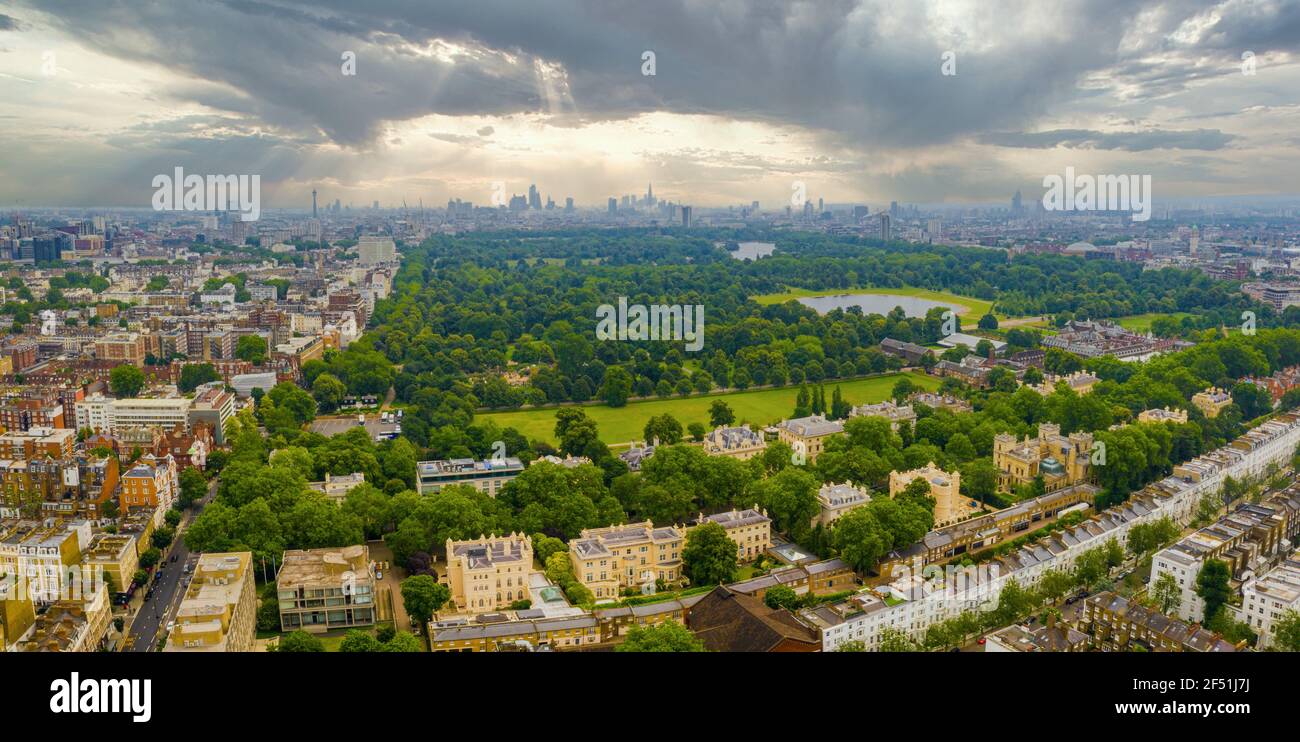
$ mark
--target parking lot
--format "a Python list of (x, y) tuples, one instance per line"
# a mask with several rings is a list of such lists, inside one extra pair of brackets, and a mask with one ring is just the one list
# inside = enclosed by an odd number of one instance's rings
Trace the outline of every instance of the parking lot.
[[(345, 433), (359, 425), (358, 415), (319, 417), (310, 423), (309, 430), (330, 437)], [(392, 437), (396, 435), (400, 424), (396, 421), (382, 422), (380, 413), (370, 413), (365, 416), (364, 428), (373, 441), (376, 437)]]

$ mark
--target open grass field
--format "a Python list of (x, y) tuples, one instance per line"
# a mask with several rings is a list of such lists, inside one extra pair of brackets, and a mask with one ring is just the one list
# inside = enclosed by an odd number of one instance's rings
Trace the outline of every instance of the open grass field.
[(1119, 318), (1116, 322), (1126, 329), (1135, 332), (1144, 333), (1149, 332), (1152, 322), (1156, 319), (1163, 317), (1167, 317), (1178, 319), (1193, 315), (1185, 312), (1177, 312), (1173, 313), (1151, 313), (1127, 316)]
[[(642, 438), (645, 424), (653, 416), (670, 412), (685, 428), (692, 422), (700, 422), (708, 426), (708, 408), (716, 398), (725, 400), (736, 414), (737, 422), (746, 422), (762, 427), (788, 417), (793, 412), (798, 386), (671, 399), (633, 402), (622, 408), (613, 408), (603, 405), (584, 406), (585, 411), (597, 424), (602, 440), (614, 447)], [(939, 386), (939, 379), (920, 373), (909, 372), (825, 384), (828, 403), (835, 386), (839, 386), (846, 400), (855, 405), (885, 400), (900, 377), (907, 376), (919, 387), (932, 391)], [(503, 428), (512, 427), (528, 438), (555, 443), (553, 432), (557, 408), (481, 413), (475, 417), (479, 420), (491, 420)]]
[[(782, 303), (789, 300), (798, 298), (844, 294), (862, 294), (906, 296), (948, 303), (957, 314), (970, 318), (972, 322), (990, 311), (994, 303), (984, 300), (914, 287), (901, 287), (897, 288), (868, 288), (813, 290), (798, 288), (791, 288), (782, 293), (759, 295), (751, 297), (756, 302), (763, 305)], [(1002, 315), (995, 315), (1002, 319)]]

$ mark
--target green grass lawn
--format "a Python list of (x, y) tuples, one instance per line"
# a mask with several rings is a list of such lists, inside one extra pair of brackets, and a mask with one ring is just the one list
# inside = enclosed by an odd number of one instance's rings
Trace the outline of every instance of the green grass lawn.
[[(727, 402), (735, 413), (737, 421), (759, 426), (767, 425), (788, 417), (793, 411), (798, 389), (791, 387), (672, 399), (632, 402), (621, 408), (613, 408), (603, 405), (584, 406), (585, 411), (597, 423), (601, 439), (612, 446), (642, 439), (645, 423), (653, 416), (670, 412), (685, 428), (692, 422), (700, 422), (708, 426), (708, 408), (716, 398)], [(939, 379), (920, 373), (906, 373), (826, 383), (826, 391), (828, 403), (835, 386), (839, 386), (846, 400), (855, 405), (886, 399), (901, 376), (907, 375), (917, 386), (930, 390), (938, 389)], [(555, 443), (553, 435), (556, 408), (481, 413), (475, 417), (480, 420), (491, 420), (503, 428), (512, 427), (528, 438)]]
[[(914, 287), (901, 287), (897, 288), (871, 288), (814, 290), (798, 288), (791, 288), (783, 293), (759, 295), (750, 298), (762, 305), (777, 304), (797, 298), (846, 294), (862, 294), (906, 296), (948, 303), (957, 314), (976, 320), (991, 310), (993, 303), (984, 300)], [(1003, 315), (997, 315), (1001, 320)]]
[(1173, 313), (1150, 313), (1128, 316), (1120, 318), (1115, 321), (1124, 328), (1134, 332), (1145, 333), (1150, 331), (1151, 325), (1154, 320), (1163, 317), (1168, 317), (1181, 320), (1183, 317), (1192, 316), (1190, 313), (1182, 312), (1177, 312)]

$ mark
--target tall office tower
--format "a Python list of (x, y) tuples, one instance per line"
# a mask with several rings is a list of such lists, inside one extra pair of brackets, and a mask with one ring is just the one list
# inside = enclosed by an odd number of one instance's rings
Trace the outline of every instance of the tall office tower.
[(818, 202), (817, 210), (818, 214), (824, 213), (824, 202), (823, 198), (819, 197)]
[(853, 208), (853, 217), (854, 221), (859, 223), (869, 215), (869, 207), (862, 205), (855, 205)]
[(891, 239), (891, 215), (882, 213), (880, 215), (880, 239), (887, 241)]
[(682, 220), (681, 222), (683, 227), (690, 228), (692, 225), (692, 206), (681, 206)]
[(652, 186), (648, 182), (646, 198), (646, 205), (652, 207), (656, 204), (656, 200), (653, 194)]
[(1011, 210), (1014, 215), (1019, 215), (1022, 211), (1022, 195), (1020, 190), (1017, 190), (1013, 196), (1011, 202)]
[(757, 199), (751, 202), (751, 210), (755, 212), (759, 211), (760, 207), (760, 203)]
[(811, 201), (805, 201), (803, 208), (803, 216), (806, 218), (811, 218), (813, 214), (813, 209)]
[(897, 201), (891, 201), (890, 210), (889, 212), (890, 216), (896, 218), (899, 213), (899, 207)]
[(566, 197), (565, 206), (565, 211), (570, 212), (574, 211), (574, 199), (571, 197)]
[(535, 184), (529, 186), (527, 203), (529, 208), (536, 209), (541, 209), (541, 205), (540, 194)]
[(614, 197), (610, 197), (608, 200), (608, 214), (612, 215), (617, 213), (618, 209), (618, 200)]
[(318, 218), (317, 207), (317, 193), (316, 189), (313, 189), (312, 194), (312, 218), (314, 219)]
[(940, 236), (942, 233), (942, 226), (941, 219), (937, 218), (930, 218), (927, 222), (927, 232), (932, 236)]
[(380, 202), (378, 200), (374, 200), (373, 203), (372, 208), (375, 210), (379, 210), (380, 206)]

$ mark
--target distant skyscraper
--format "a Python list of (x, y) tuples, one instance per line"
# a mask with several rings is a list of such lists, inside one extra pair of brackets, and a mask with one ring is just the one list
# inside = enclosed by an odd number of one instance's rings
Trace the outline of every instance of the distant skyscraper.
[(535, 184), (529, 186), (528, 199), (528, 207), (534, 209), (541, 209), (541, 203), (540, 194)]
[(869, 207), (862, 205), (855, 205), (853, 208), (853, 218), (855, 222), (860, 222), (868, 216), (869, 212)]
[(692, 226), (692, 206), (682, 206), (681, 210), (682, 216), (682, 226), (688, 228)]
[(318, 218), (317, 209), (317, 193), (316, 189), (313, 189), (312, 194), (312, 218), (314, 219)]
[(897, 201), (891, 201), (890, 209), (889, 212), (890, 216), (896, 218), (899, 214), (899, 206)]
[[(890, 214), (879, 214), (880, 220), (880, 239), (888, 242), (891, 238), (891, 223), (892, 219)], [(896, 202), (893, 206), (896, 207)]]
[(646, 201), (646, 205), (652, 207), (657, 203), (653, 194), (652, 185), (648, 184), (647, 188)]
[(1011, 202), (1011, 209), (1013, 214), (1019, 215), (1022, 211), (1022, 195), (1020, 190), (1017, 190), (1013, 196)]
[(817, 210), (818, 214), (824, 213), (824, 202), (823, 198), (819, 197), (818, 200)]
[(618, 200), (614, 197), (610, 197), (608, 200), (608, 214), (612, 215), (617, 213), (618, 209)]
[(565, 204), (565, 211), (570, 212), (574, 211), (574, 199), (571, 197), (566, 197)]

